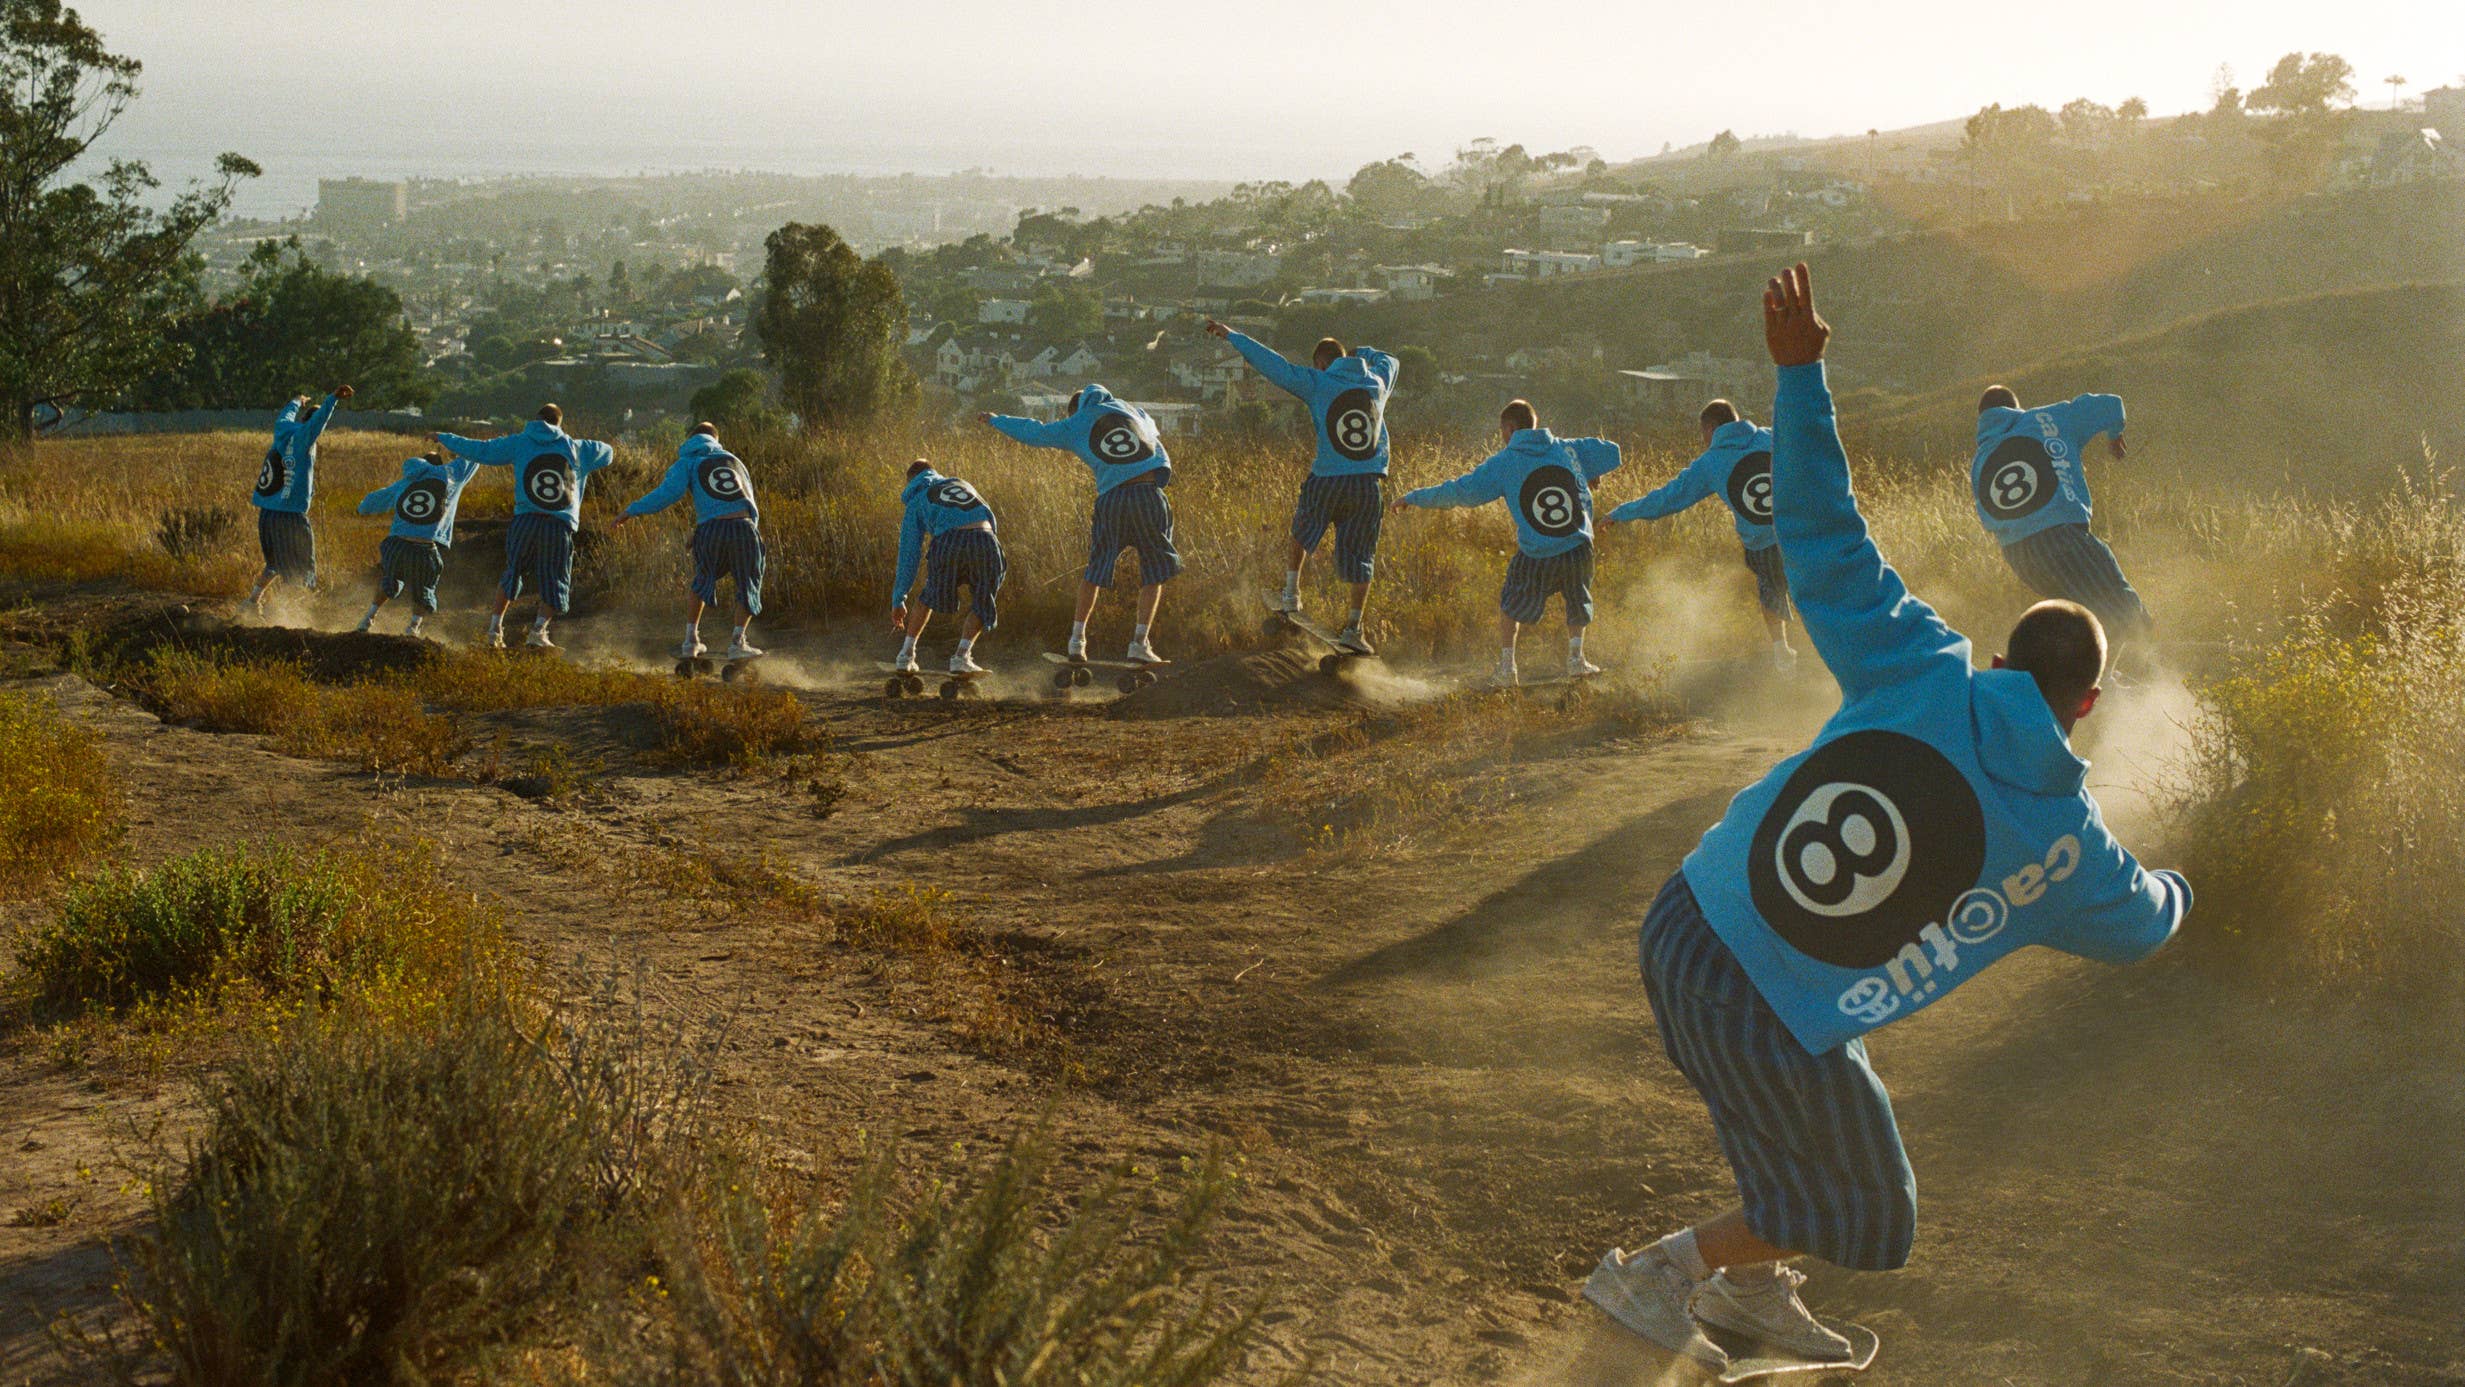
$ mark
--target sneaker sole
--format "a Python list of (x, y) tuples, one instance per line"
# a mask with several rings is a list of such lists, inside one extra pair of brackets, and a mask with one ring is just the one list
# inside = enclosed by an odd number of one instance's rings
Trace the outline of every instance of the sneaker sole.
[(1822, 1363), (1847, 1363), (1856, 1357), (1856, 1347), (1844, 1339), (1836, 1345), (1816, 1346), (1768, 1338), (1766, 1329), (1740, 1317), (1735, 1321), (1726, 1321), (1718, 1317), (1719, 1300), (1708, 1296), (1700, 1299), (1693, 1313), (1695, 1319), (1707, 1326), (1749, 1341), (1758, 1348), (1809, 1362)]
[(1727, 1355), (1717, 1346), (1702, 1338), (1688, 1320), (1688, 1341), (1668, 1342), (1677, 1333), (1672, 1329), (1655, 1330), (1635, 1311), (1637, 1303), (1610, 1269), (1605, 1266), (1595, 1269), (1582, 1289), (1583, 1297), (1623, 1329), (1675, 1355), (1717, 1369), (1725, 1369), (1729, 1363)]

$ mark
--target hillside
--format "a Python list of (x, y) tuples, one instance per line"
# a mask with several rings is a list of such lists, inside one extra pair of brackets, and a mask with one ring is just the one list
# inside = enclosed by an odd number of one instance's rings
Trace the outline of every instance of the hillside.
[(2425, 444), (2442, 459), (2465, 458), (2465, 400), (2455, 387), (2465, 376), (2465, 283), (2382, 286), (2225, 310), (2006, 372), (1963, 380), (1851, 425), (1859, 441), (1878, 448), (1965, 456), (1965, 430), (1980, 390), (1999, 379), (2031, 404), (2093, 390), (2122, 394), (2130, 404), (2132, 441), (2173, 473), (2202, 481), (2283, 481), (2311, 491), (2359, 496), (2384, 490), (2402, 466), (2420, 472)]

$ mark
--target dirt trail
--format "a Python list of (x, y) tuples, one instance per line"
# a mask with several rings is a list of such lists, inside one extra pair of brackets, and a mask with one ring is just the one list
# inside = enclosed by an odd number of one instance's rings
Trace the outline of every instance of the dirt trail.
[[(1650, 896), (1733, 792), (1791, 746), (1799, 703), (1754, 731), (1584, 746), (1513, 768), (1510, 805), (1456, 849), (1365, 860), (1307, 855), (1258, 820), (1242, 788), (1254, 759), (1350, 716), (1316, 706), (1248, 717), (1126, 719), (1033, 701), (922, 707), (827, 690), (809, 696), (850, 760), (848, 794), (827, 819), (788, 807), (774, 783), (622, 771), (597, 802), (557, 807), (466, 784), (398, 785), (269, 752), (258, 740), (171, 729), (74, 681), (55, 685), (66, 704), (108, 731), (112, 758), (146, 801), (128, 855), (141, 862), (238, 833), (310, 842), (338, 832), (436, 840), (457, 882), (506, 901), (534, 955), (566, 977), (635, 954), (660, 967), (662, 1005), (734, 1016), (727, 1091), (801, 1166), (844, 1162), (855, 1128), (904, 1134), (918, 1151), (987, 1138), (1055, 1101), (1066, 1137), (1086, 1157), (1177, 1154), (1219, 1136), (1242, 1152), (1251, 1192), (1222, 1244), (1227, 1271), (1280, 1303), (1254, 1365), (1264, 1371), (1314, 1355), (1322, 1382), (1659, 1382), (1661, 1367), (1571, 1295), (1596, 1256), (1717, 1208), (1730, 1190), (1701, 1108), (1659, 1054), (1636, 976), (1635, 927)], [(2465, 1383), (2464, 1117), (2450, 1045), (2396, 1046), (2359, 1024), (2319, 1026), (2290, 1046), (2282, 1017), (2165, 965), (2127, 975), (2029, 954), (1877, 1040), (1921, 1180), (1918, 1262), (1895, 1277), (1818, 1276), (1810, 1294), (1884, 1334), (1873, 1384)], [(1030, 945), (1088, 1081), (1074, 1084), (968, 1052), (896, 976), (824, 966), (811, 940), (762, 916), (687, 919), (606, 864), (677, 838), (769, 857), (838, 894), (916, 880), (951, 888), (972, 915)], [(64, 1220), (0, 1233), (0, 1380), (17, 1382), (44, 1362), (21, 1304), (93, 1303), (129, 1198), (73, 1172), (109, 1153), (112, 1118), (163, 1097), (64, 1078), (18, 1039), (0, 1067), (7, 1159), (0, 1213), (75, 1191)]]

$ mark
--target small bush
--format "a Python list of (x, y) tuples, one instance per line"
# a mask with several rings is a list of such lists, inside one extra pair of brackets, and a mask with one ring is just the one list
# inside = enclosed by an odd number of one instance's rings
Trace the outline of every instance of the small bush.
[(1125, 1164), (1083, 1188), (1067, 1208), (1055, 1197), (1051, 1132), (1023, 1134), (962, 1184), (938, 1184), (904, 1209), (893, 1194), (894, 1161), (878, 1160), (839, 1210), (811, 1202), (782, 1214), (740, 1180), (712, 1190), (697, 1225), (669, 1259), (673, 1340), (667, 1361), (640, 1375), (670, 1382), (720, 1382), (751, 1387), (943, 1387), (952, 1383), (1001, 1383), (1016, 1387), (1188, 1387), (1217, 1380), (1240, 1366), (1258, 1310), (1225, 1311), (1189, 1278), (1235, 1185), (1223, 1159), (1212, 1156), (1188, 1169), (1170, 1197)]
[(154, 531), (156, 541), (165, 554), (176, 560), (187, 561), (202, 560), (230, 548), (240, 520), (238, 512), (229, 506), (210, 505), (206, 506), (174, 506), (164, 511)]
[(271, 735), (281, 750), (297, 755), (350, 762), (370, 771), (432, 775), (448, 775), (469, 745), (468, 735), (454, 719), (429, 712), (415, 689), (390, 680), (364, 680), (341, 686), (320, 685), (297, 663), (228, 662), (185, 650), (157, 649), (133, 680), (166, 719), (196, 723), (211, 730)]
[(117, 838), (125, 826), (120, 792), (96, 734), (65, 719), (47, 697), (0, 693), (0, 899), (35, 888), (72, 869), (80, 859)]
[(552, 659), (505, 658), (502, 654), (465, 650), (448, 652), (416, 673), (413, 686), (426, 701), (454, 712), (480, 713), (522, 708), (607, 705), (650, 700), (664, 682), (637, 673)]
[(420, 846), (399, 850), (304, 854), (283, 848), (206, 849), (147, 869), (106, 871), (71, 888), (51, 920), (20, 937), (16, 954), (46, 1003), (61, 1011), (211, 1004), (238, 989), (282, 1003), (349, 997), (386, 1011), (410, 1014), (434, 1004), (459, 969), (505, 958), (500, 921), (437, 878), (433, 850)]
[(825, 748), (828, 739), (819, 727), (807, 727), (803, 702), (787, 691), (694, 682), (658, 684), (652, 701), (663, 754), (679, 765), (752, 767)]

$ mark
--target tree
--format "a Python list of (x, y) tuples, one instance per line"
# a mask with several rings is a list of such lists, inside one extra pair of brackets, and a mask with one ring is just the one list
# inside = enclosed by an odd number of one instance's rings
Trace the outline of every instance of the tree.
[(2126, 99), (2115, 108), (2115, 114), (2127, 135), (2136, 133), (2149, 112), (2147, 102), (2137, 95)]
[(1346, 194), (1355, 205), (1374, 216), (1395, 215), (1415, 209), (1426, 200), (1428, 179), (1407, 155), (1362, 166), (1347, 183)]
[(93, 184), (61, 182), (138, 95), (139, 62), (108, 51), (99, 35), (57, 0), (0, 0), (0, 387), (17, 437), (31, 438), (39, 409), (116, 397), (147, 374), (179, 365), (184, 349), (164, 327), (175, 314), (196, 301), (197, 264), (189, 249), (195, 237), (223, 215), (240, 180), (258, 175), (258, 166), (233, 153), (218, 157), (214, 184), (193, 185), (160, 211), (146, 206), (147, 194), (160, 186), (143, 163), (114, 160)]
[(689, 407), (694, 419), (715, 423), (724, 434), (773, 432), (782, 427), (784, 421), (770, 403), (769, 379), (761, 371), (750, 368), (734, 368), (692, 396)]
[(1741, 148), (1742, 142), (1732, 130), (1724, 129), (1713, 137), (1707, 144), (1706, 153), (1708, 157), (1724, 158), (1734, 155)]
[(437, 391), (423, 373), (423, 353), (396, 292), (369, 279), (336, 274), (308, 258), (295, 240), (259, 242), (243, 264), (243, 282), (235, 293), (183, 316), (169, 330), (185, 358), (179, 367), (150, 376), (130, 393), (140, 409), (203, 409), (266, 407), (316, 382), (347, 379), (355, 384), (358, 407), (380, 409), (429, 403)]
[(908, 317), (896, 274), (879, 261), (867, 262), (828, 225), (789, 223), (766, 238), (765, 294), (753, 321), (755, 333), (780, 380), (781, 394), (807, 429), (863, 424), (883, 415), (912, 408), (920, 386), (900, 352)]
[(2065, 104), (2057, 113), (2063, 138), (2069, 143), (2078, 146), (2101, 144), (2108, 138), (2116, 122), (2118, 112), (2084, 96)]
[(1030, 304), (1028, 322), (1037, 332), (1056, 340), (1067, 340), (1097, 336), (1103, 329), (1103, 309), (1100, 293), (1091, 287), (1077, 284), (1056, 284), (1048, 281), (1038, 288)]
[(2353, 69), (2347, 60), (2335, 54), (2284, 54), (2272, 68), (2263, 83), (2248, 94), (2245, 104), (2252, 110), (2295, 116), (2324, 116), (2336, 103), (2354, 100)]

